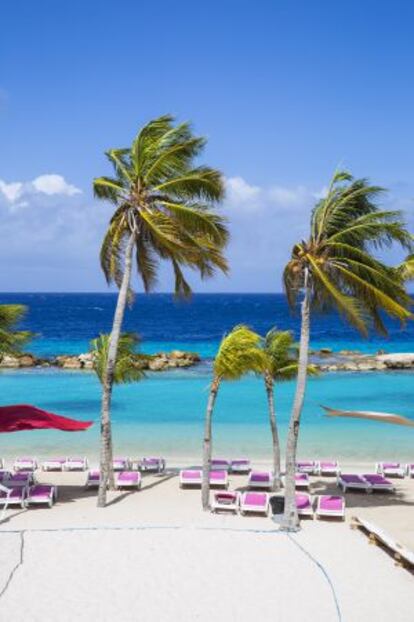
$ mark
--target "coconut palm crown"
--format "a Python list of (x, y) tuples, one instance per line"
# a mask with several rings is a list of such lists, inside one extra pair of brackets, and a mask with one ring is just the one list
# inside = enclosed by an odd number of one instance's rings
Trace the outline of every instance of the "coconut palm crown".
[[(115, 364), (113, 380), (114, 384), (124, 384), (138, 381), (146, 377), (144, 372), (137, 364), (137, 356), (135, 349), (140, 340), (135, 333), (125, 333), (120, 336), (118, 344), (117, 358)], [(93, 355), (93, 367), (96, 374), (101, 383), (103, 383), (105, 373), (107, 365), (110, 337), (108, 334), (101, 334), (91, 342), (91, 351)]]
[(0, 357), (6, 354), (14, 355), (20, 353), (22, 348), (35, 336), (29, 331), (16, 330), (15, 326), (22, 320), (25, 315), (27, 310), (24, 305), (16, 304), (8, 304), (6, 305), (0, 305)]

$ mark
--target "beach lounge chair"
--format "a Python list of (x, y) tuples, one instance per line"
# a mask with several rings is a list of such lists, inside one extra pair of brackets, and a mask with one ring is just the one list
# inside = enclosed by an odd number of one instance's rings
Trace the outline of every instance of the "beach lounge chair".
[(3, 485), (0, 485), (0, 505), (6, 507), (10, 505), (18, 505), (22, 508), (26, 507), (25, 506), (25, 502), (27, 491), (27, 487), (7, 487)]
[(213, 500), (211, 508), (213, 512), (224, 511), (228, 511), (237, 512), (239, 504), (239, 492), (219, 491), (213, 493)]
[(26, 506), (33, 504), (46, 504), (50, 509), (57, 498), (57, 487), (49, 485), (41, 484), (36, 484), (36, 485), (29, 487), (26, 498), (25, 502)]
[(86, 488), (98, 488), (100, 483), (100, 470), (98, 469), (90, 469), (87, 474), (87, 479), (85, 485)]
[(248, 491), (241, 494), (240, 497), (240, 511), (242, 515), (248, 512), (259, 513), (264, 513), (267, 517), (269, 510), (269, 494), (265, 492), (252, 492)]
[(127, 471), (130, 467), (130, 462), (129, 458), (125, 457), (115, 457), (113, 460), (113, 470), (116, 471)]
[(142, 478), (141, 473), (137, 471), (133, 471), (129, 470), (130, 471), (122, 471), (116, 473), (116, 484), (117, 488), (134, 488), (139, 489), (141, 486)]
[(25, 487), (34, 484), (34, 479), (33, 472), (19, 472), (11, 474), (8, 478), (6, 485), (12, 487)]
[(404, 478), (406, 472), (406, 468), (399, 462), (380, 462), (376, 464), (376, 469), (377, 474), (383, 475), (385, 477), (397, 477)]
[(379, 491), (394, 492), (395, 489), (393, 483), (386, 479), (382, 475), (378, 474), (363, 474), (362, 476), (368, 483), (373, 491)]
[(299, 472), (295, 474), (295, 488), (302, 488), (309, 489), (310, 486), (310, 482), (308, 473), (300, 472)]
[(406, 466), (406, 470), (408, 477), (413, 478), (414, 478), (414, 463), (410, 464), (407, 464)]
[(251, 469), (251, 465), (250, 460), (243, 458), (239, 459), (231, 460), (230, 467), (231, 472), (235, 474), (247, 474), (249, 473)]
[(338, 461), (330, 460), (326, 460), (322, 461), (319, 461), (317, 465), (317, 474), (324, 476), (336, 476), (340, 473), (340, 469)]
[(14, 461), (13, 468), (16, 471), (33, 471), (38, 468), (38, 464), (36, 458), (32, 457), (19, 457)]
[(267, 489), (271, 489), (273, 485), (273, 473), (270, 471), (260, 471), (252, 470), (249, 474), (248, 483), (248, 487), (253, 489), (262, 488)]
[(319, 495), (317, 498), (317, 504), (315, 512), (317, 518), (324, 517), (331, 517), (329, 516), (345, 519), (345, 501), (344, 497), (340, 496), (330, 495)]
[(230, 467), (230, 461), (226, 459), (218, 458), (216, 458), (211, 460), (211, 469), (215, 471), (222, 470), (228, 471)]
[(88, 467), (88, 461), (86, 457), (69, 457), (66, 462), (65, 465), (65, 470), (70, 471), (85, 471)]
[(179, 475), (179, 479), (180, 487), (187, 486), (201, 486), (202, 482), (202, 469), (185, 469), (180, 471)]
[(139, 461), (139, 470), (147, 472), (160, 473), (164, 472), (166, 467), (166, 463), (165, 458), (152, 456), (144, 457)]
[(361, 475), (355, 474), (344, 474), (340, 473), (337, 478), (337, 484), (343, 491), (345, 493), (349, 490), (361, 490), (370, 493), (371, 491), (371, 486), (369, 482)]
[(311, 496), (307, 493), (295, 493), (295, 499), (297, 511), (299, 516), (309, 516), (313, 518), (314, 514)]
[(55, 458), (50, 458), (43, 461), (41, 465), (42, 470), (45, 471), (63, 471), (64, 468), (66, 463), (67, 459), (66, 457), (53, 457)]
[(296, 463), (296, 470), (301, 473), (303, 473), (314, 474), (317, 469), (317, 465), (316, 461), (299, 461), (297, 462)]
[(211, 470), (209, 476), (209, 480), (210, 486), (217, 486), (227, 488), (228, 486), (228, 475), (227, 471), (219, 470)]

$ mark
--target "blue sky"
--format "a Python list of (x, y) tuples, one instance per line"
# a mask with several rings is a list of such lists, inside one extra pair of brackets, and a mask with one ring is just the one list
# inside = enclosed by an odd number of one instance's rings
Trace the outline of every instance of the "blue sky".
[[(166, 111), (193, 122), (196, 131), (209, 138), (205, 159), (225, 173), (228, 191), (223, 211), (231, 220), (232, 241), (229, 248), (231, 275), (201, 284), (196, 276), (190, 278), (196, 291), (281, 291), (280, 274), (294, 240), (306, 234), (310, 207), (327, 183), (334, 168), (339, 164), (390, 189), (385, 205), (405, 209), (408, 222), (414, 226), (414, 124), (413, 40), (414, 6), (409, 0), (335, 3), (323, 0), (306, 1), (264, 0), (255, 3), (242, 0), (210, 0), (207, 4), (184, 0), (150, 2), (93, 0), (64, 2), (19, 0), (3, 5), (0, 55), (0, 291), (105, 291), (106, 286), (98, 265), (99, 245), (112, 208), (94, 202), (91, 192), (91, 178), (109, 172), (103, 154), (106, 148), (128, 145), (141, 124)], [(169, 269), (161, 269), (159, 291), (170, 291), (172, 280)]]

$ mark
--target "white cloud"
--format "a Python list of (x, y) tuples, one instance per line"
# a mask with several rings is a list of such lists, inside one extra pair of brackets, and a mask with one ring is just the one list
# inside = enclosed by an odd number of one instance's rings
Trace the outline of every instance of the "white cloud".
[(33, 187), (39, 192), (41, 192), (47, 195), (54, 195), (59, 194), (69, 196), (81, 193), (81, 190), (75, 186), (66, 182), (63, 176), (56, 174), (45, 174), (35, 178), (32, 182)]
[(257, 200), (261, 193), (261, 187), (250, 185), (241, 177), (234, 177), (226, 179), (227, 200), (226, 202), (231, 205), (237, 205), (242, 204), (249, 208), (255, 209), (257, 206)]
[(19, 182), (15, 182), (7, 183), (0, 179), (0, 191), (9, 202), (12, 203), (18, 200), (22, 193), (23, 187), (23, 183)]

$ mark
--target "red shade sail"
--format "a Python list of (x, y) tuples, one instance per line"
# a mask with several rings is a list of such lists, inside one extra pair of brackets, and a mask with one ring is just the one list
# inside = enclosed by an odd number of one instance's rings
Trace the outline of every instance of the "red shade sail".
[(80, 421), (51, 413), (32, 406), (23, 404), (19, 405), (4, 406), (0, 407), (0, 433), (39, 429), (55, 429), (70, 432), (87, 430), (92, 424), (92, 421)]

